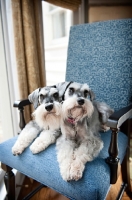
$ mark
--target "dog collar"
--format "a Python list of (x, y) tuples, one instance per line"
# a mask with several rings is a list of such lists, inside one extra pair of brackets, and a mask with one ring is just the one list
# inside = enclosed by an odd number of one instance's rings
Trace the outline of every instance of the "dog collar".
[(75, 124), (75, 119), (73, 118), (68, 118), (67, 121), (72, 124)]
[(64, 92), (62, 96), (62, 101), (64, 101), (64, 99), (65, 93), (67, 89), (70, 85), (72, 83), (74, 83), (72, 81), (70, 82), (69, 83), (66, 87)]

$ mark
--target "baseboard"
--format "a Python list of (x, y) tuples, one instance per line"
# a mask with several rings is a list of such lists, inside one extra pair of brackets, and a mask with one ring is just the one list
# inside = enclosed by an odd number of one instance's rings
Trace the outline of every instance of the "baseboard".
[[(21, 173), (14, 169), (13, 168), (13, 172), (15, 175), (15, 185), (20, 184), (18, 185), (22, 185), (25, 177), (25, 175), (21, 174)], [(6, 195), (6, 191), (4, 183), (4, 182), (3, 178), (0, 183), (0, 200), (4, 200)], [(21, 187), (15, 187), (15, 199), (17, 200), (19, 194), (21, 189)]]

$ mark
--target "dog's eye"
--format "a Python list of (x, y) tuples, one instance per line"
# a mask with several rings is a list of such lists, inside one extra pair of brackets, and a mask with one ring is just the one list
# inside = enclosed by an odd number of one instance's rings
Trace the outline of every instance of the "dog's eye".
[(88, 95), (88, 91), (86, 90), (84, 90), (84, 97), (86, 98)]
[(74, 88), (69, 88), (69, 92), (71, 96), (74, 92)]
[(57, 92), (53, 94), (53, 96), (56, 100), (59, 96), (59, 95)]
[(44, 95), (42, 94), (40, 94), (40, 100), (42, 101), (44, 99)]

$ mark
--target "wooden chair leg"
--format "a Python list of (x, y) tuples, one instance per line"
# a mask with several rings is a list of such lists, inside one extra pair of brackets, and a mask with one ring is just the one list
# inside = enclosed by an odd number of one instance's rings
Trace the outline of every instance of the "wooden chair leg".
[(117, 139), (118, 133), (118, 129), (114, 128), (116, 129), (111, 129), (112, 131), (111, 136), (111, 140), (109, 148), (109, 156), (106, 160), (107, 164), (108, 163), (110, 167), (110, 173), (111, 175), (110, 180), (110, 184), (115, 184), (117, 180), (118, 174), (119, 159), (118, 156), (118, 146)]
[(131, 169), (129, 158), (130, 158), (131, 144), (130, 145), (131, 141), (130, 140), (132, 132), (132, 119), (129, 119), (123, 124), (122, 129), (121, 131), (127, 134), (128, 138), (128, 145), (125, 157), (122, 164), (122, 178), (124, 183), (128, 183), (127, 184), (126, 190), (125, 190), (127, 194), (130, 198), (131, 200), (132, 198), (132, 185), (130, 177), (130, 169)]
[(2, 169), (6, 172), (4, 178), (5, 185), (7, 193), (6, 198), (6, 200), (15, 200), (15, 177), (13, 171), (12, 173), (12, 168), (2, 163), (1, 164)]

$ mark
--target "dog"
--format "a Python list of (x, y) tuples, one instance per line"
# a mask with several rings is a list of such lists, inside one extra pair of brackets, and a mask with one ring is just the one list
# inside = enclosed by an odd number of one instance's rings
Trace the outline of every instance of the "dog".
[(57, 140), (56, 145), (57, 155), (57, 159), (59, 163), (60, 172), (62, 177), (64, 181), (78, 180), (82, 177), (84, 169), (85, 169), (85, 165), (88, 161), (92, 161), (95, 157), (97, 157), (99, 153), (103, 147), (103, 142), (100, 137), (99, 131), (102, 127), (102, 124), (106, 124), (108, 117), (114, 112), (107, 104), (94, 101), (95, 96), (93, 92), (87, 84), (82, 84), (73, 82), (69, 84), (65, 91), (64, 96), (64, 101), (62, 105), (61, 124), (61, 130), (62, 134)]
[[(35, 154), (40, 152), (46, 149), (50, 144), (54, 143), (59, 136), (60, 132), (61, 106), (59, 102), (59, 94), (58, 90), (56, 86), (47, 86), (45, 87), (36, 89), (36, 90), (31, 93), (28, 97), (28, 98), (32, 104), (33, 103), (35, 110), (33, 113), (34, 120), (30, 121), (21, 132), (16, 142), (12, 148), (12, 151), (13, 155), (18, 155), (22, 153), (25, 149), (27, 147), (31, 144), (30, 149), (33, 154)], [(36, 136), (40, 133), (39, 137)], [(30, 143), (33, 142), (32, 144)]]
[[(34, 154), (38, 153), (43, 150), (50, 145), (50, 144), (55, 142), (57, 137), (59, 137), (60, 133), (60, 123), (61, 107), (59, 103), (60, 102), (62, 101), (64, 92), (66, 88), (70, 83), (71, 82), (62, 82), (60, 83), (55, 84), (57, 85), (42, 87), (44, 88), (39, 88), (33, 91), (28, 97), (29, 101), (33, 104), (35, 111), (32, 115), (35, 119), (35, 120), (30, 121), (21, 132), (16, 142), (12, 148), (12, 151), (13, 155), (20, 155), (31, 143), (33, 144), (29, 147), (33, 154)], [(39, 133), (40, 135), (41, 136), (37, 137)], [(34, 142), (32, 141), (36, 138)]]

